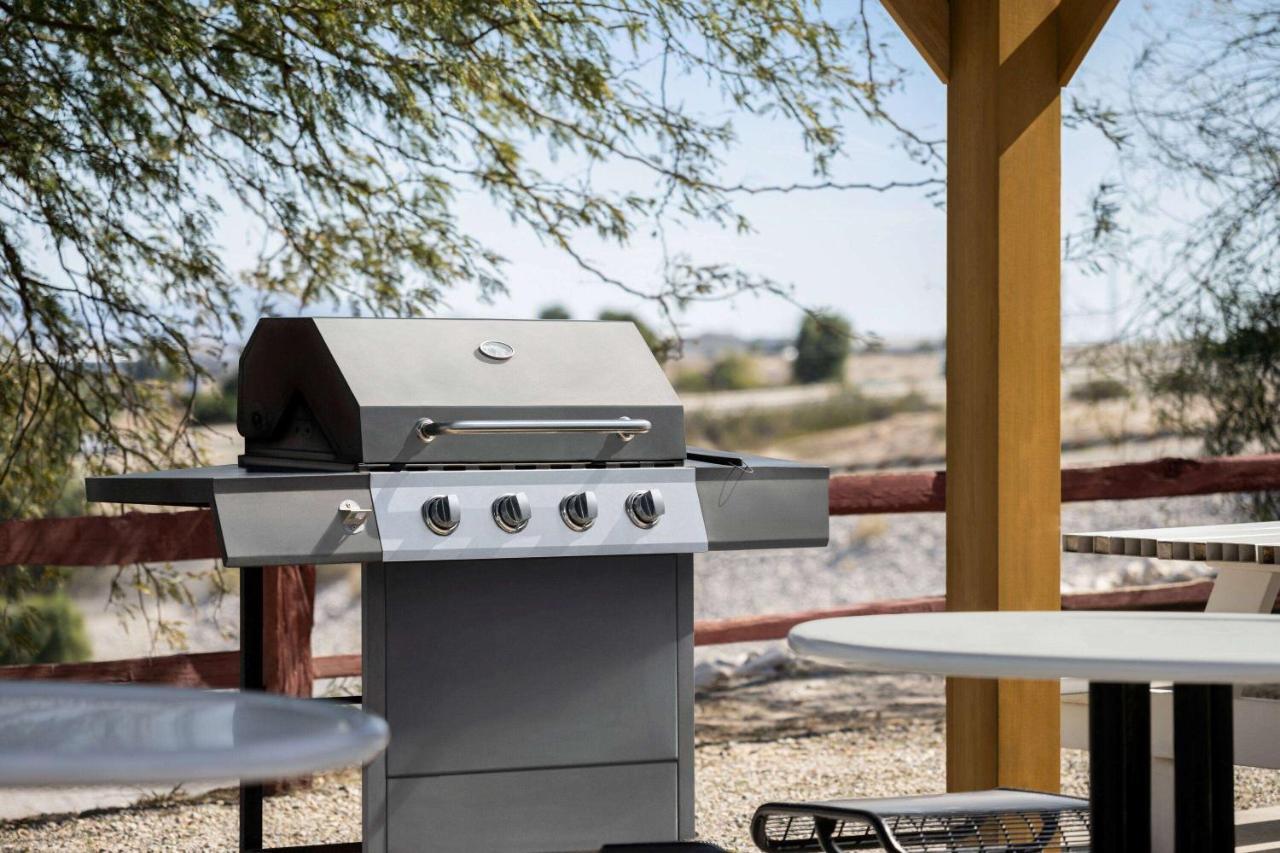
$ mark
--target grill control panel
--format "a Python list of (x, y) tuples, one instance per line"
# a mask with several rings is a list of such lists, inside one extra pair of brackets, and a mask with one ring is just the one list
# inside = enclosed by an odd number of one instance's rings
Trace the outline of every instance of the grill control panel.
[(410, 561), (444, 559), (652, 553), (693, 553), (707, 550), (707, 539), (692, 469), (666, 468), (549, 469), (477, 471), (411, 471), (370, 473), (371, 490), (385, 561)]

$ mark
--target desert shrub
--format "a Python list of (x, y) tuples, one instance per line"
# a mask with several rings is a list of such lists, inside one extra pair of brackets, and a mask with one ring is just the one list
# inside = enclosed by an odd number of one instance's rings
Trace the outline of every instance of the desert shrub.
[(675, 388), (679, 391), (698, 393), (711, 390), (708, 372), (700, 370), (688, 368), (679, 371), (672, 380)]
[(219, 390), (213, 390), (198, 393), (193, 403), (193, 416), (196, 421), (207, 424), (213, 424), (234, 422), (237, 414), (237, 402), (235, 396), (227, 396)]
[(193, 416), (196, 421), (207, 424), (213, 424), (235, 422), (237, 414), (238, 377), (233, 373), (222, 380), (216, 388), (198, 393), (193, 402)]
[(0, 631), (0, 665), (70, 662), (86, 660), (91, 657), (91, 647), (83, 619), (78, 609), (63, 591), (51, 594), (25, 597), (22, 602), (23, 611), (15, 614), (6, 631)]
[(554, 303), (545, 306), (539, 311), (538, 318), (545, 320), (568, 320), (573, 317), (566, 306), (560, 303)]
[(792, 367), (794, 381), (805, 384), (833, 380), (838, 381), (843, 378), (845, 364), (851, 348), (852, 328), (848, 320), (837, 314), (829, 312), (805, 314), (795, 344), (797, 355)]
[(743, 390), (757, 387), (761, 385), (755, 363), (746, 355), (739, 353), (730, 353), (717, 360), (710, 368), (707, 378), (709, 387), (713, 390)]
[(645, 343), (659, 361), (665, 361), (670, 355), (674, 342), (659, 335), (654, 329), (632, 312), (613, 309), (606, 309), (599, 312), (598, 319), (602, 321), (623, 322), (630, 322), (634, 324)]
[(1128, 398), (1131, 394), (1130, 390), (1122, 381), (1112, 378), (1096, 378), (1074, 385), (1069, 392), (1069, 398), (1074, 401), (1091, 403)]
[(741, 353), (730, 353), (717, 360), (705, 370), (690, 368), (679, 371), (672, 380), (677, 391), (694, 392), (744, 390), (762, 386), (755, 362), (748, 355)]

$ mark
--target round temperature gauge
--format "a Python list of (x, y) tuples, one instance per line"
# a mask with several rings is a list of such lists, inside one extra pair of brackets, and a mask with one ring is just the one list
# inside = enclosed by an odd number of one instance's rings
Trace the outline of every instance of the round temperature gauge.
[(515, 353), (514, 348), (510, 345), (504, 342), (496, 340), (486, 340), (479, 345), (478, 350), (481, 354), (488, 358), (500, 361), (504, 361), (510, 359)]

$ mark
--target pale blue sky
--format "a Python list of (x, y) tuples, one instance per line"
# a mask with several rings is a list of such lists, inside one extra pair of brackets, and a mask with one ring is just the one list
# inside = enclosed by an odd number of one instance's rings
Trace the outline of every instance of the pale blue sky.
[[(831, 306), (851, 317), (858, 328), (892, 340), (942, 336), (945, 329), (945, 215), (918, 191), (903, 190), (885, 194), (834, 191), (753, 197), (741, 202), (757, 233), (745, 236), (706, 225), (667, 235), (670, 247), (705, 262), (733, 262), (750, 271), (793, 284), (797, 299), (806, 305)], [(546, 303), (563, 302), (579, 317), (592, 317), (603, 307), (628, 308), (654, 320), (657, 313), (609, 286), (592, 280), (562, 254), (544, 246), (477, 195), (462, 197), (459, 210), (463, 222), (509, 259), (510, 296), (486, 306), (465, 289), (453, 293), (445, 315), (531, 317)], [(741, 142), (731, 154), (727, 179), (772, 183), (809, 179), (808, 167), (791, 138), (766, 120), (734, 119)], [(722, 331), (748, 336), (790, 336), (799, 320), (797, 309), (777, 299), (745, 297), (732, 302), (693, 306), (684, 317), (686, 333)], [(1101, 92), (1121, 81), (1142, 41), (1134, 27), (1151, 11), (1139, 0), (1123, 0), (1064, 97), (1082, 88)], [(1115, 331), (1109, 308), (1129, 297), (1126, 281), (1087, 276), (1068, 266), (1063, 269), (1064, 336), (1067, 341), (1098, 339)], [(1063, 227), (1076, 228), (1093, 185), (1116, 167), (1114, 151), (1095, 132), (1063, 130)], [(945, 89), (894, 29), (894, 56), (911, 70), (905, 90), (895, 101), (895, 116), (929, 137), (945, 132)], [(919, 175), (881, 132), (857, 132), (850, 141), (845, 159), (835, 169), (837, 180), (872, 180)], [(586, 243), (586, 254), (641, 286), (656, 277), (661, 257), (656, 242), (643, 240), (624, 250)], [(249, 255), (257, 239), (230, 226), (222, 232), (230, 263)], [(696, 103), (707, 95), (693, 87), (672, 93)]]

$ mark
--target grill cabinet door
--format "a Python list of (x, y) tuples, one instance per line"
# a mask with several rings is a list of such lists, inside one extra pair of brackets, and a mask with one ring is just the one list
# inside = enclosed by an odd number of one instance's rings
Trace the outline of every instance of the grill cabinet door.
[(677, 557), (670, 555), (386, 564), (386, 715), (394, 736), (386, 757), (389, 777), (672, 760), (677, 758)]

